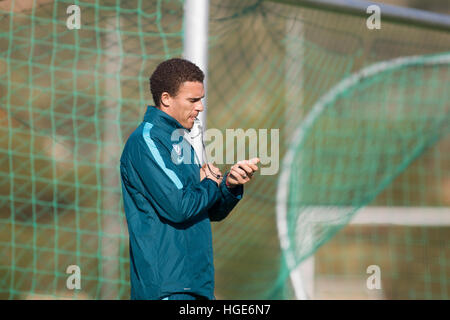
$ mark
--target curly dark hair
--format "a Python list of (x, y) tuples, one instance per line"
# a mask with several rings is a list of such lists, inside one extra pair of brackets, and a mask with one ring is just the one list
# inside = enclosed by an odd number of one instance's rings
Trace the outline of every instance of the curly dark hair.
[(153, 73), (150, 78), (150, 89), (155, 105), (159, 107), (161, 100), (161, 96), (163, 92), (167, 92), (172, 96), (177, 96), (179, 88), (182, 83), (187, 81), (198, 82), (203, 82), (204, 78), (204, 74), (198, 66), (187, 60), (178, 58), (174, 58), (165, 61), (159, 64)]

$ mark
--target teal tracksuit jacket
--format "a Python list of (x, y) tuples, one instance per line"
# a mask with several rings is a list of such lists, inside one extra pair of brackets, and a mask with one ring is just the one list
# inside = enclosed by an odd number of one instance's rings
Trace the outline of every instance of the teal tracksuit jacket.
[(148, 106), (143, 121), (129, 137), (125, 145), (120, 161), (120, 168), (124, 208), (129, 232), (131, 299), (160, 299), (175, 292), (192, 293), (214, 300), (214, 274), (211, 221), (219, 221), (225, 218), (243, 196), (243, 185), (229, 190), (225, 184), (227, 171), (219, 187), (213, 180), (206, 178), (200, 181), (200, 166), (196, 160), (194, 150), (181, 134), (175, 142), (173, 131), (184, 129), (179, 122), (167, 114), (153, 106)]

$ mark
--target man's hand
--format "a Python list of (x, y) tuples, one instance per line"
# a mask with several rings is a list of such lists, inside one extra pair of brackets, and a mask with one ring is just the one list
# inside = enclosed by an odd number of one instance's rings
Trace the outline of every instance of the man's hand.
[[(216, 167), (211, 163), (207, 164), (204, 164), (200, 170), (200, 180), (201, 182), (204, 178), (208, 178), (214, 181), (215, 181), (219, 186), (222, 181), (223, 177), (222, 174), (218, 168)], [(218, 179), (217, 176), (221, 176)]]
[(240, 161), (231, 167), (230, 171), (227, 177), (226, 184), (229, 188), (233, 188), (239, 185), (242, 185), (250, 181), (252, 177), (254, 172), (258, 170), (257, 164), (261, 160), (258, 158), (251, 158), (253, 159)]

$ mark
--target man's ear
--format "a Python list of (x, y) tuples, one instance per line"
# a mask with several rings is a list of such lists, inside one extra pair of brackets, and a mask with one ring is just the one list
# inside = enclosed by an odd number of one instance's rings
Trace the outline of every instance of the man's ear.
[(161, 95), (161, 105), (165, 107), (169, 107), (171, 103), (171, 97), (169, 93), (167, 92), (163, 92)]

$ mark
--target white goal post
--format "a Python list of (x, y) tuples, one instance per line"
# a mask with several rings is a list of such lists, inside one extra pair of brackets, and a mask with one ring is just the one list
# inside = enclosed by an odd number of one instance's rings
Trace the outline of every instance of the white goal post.
[[(415, 56), (409, 57), (402, 57), (386, 61), (379, 62), (369, 66), (344, 79), (335, 86), (319, 99), (313, 107), (305, 119), (294, 131), (290, 141), (290, 146), (283, 159), (281, 168), (283, 168), (278, 179), (277, 198), (276, 212), (277, 214), (277, 225), (281, 248), (285, 253), (287, 266), (291, 270), (290, 275), (291, 279), (297, 299), (307, 299), (311, 297), (311, 293), (308, 293), (306, 288), (311, 286), (311, 278), (314, 273), (314, 259), (312, 257), (304, 261), (301, 265), (297, 266), (288, 234), (287, 217), (287, 204), (289, 192), (289, 182), (291, 175), (291, 167), (293, 163), (295, 151), (303, 139), (306, 131), (310, 128), (325, 109), (328, 104), (339, 94), (355, 84), (362, 78), (369, 77), (384, 71), (406, 66), (413, 66), (419, 64), (429, 65), (446, 64), (450, 64), (450, 54), (442, 54), (430, 57)], [(356, 222), (368, 224), (372, 223), (385, 224), (389, 224), (395, 220), (395, 224), (408, 225), (414, 221), (416, 223), (423, 222), (428, 219), (424, 213), (423, 209), (412, 209), (411, 219), (405, 211), (411, 208), (401, 210), (399, 215), (395, 216), (384, 213), (382, 214), (380, 209), (374, 209), (362, 208), (356, 215), (363, 212)], [(448, 220), (448, 213), (441, 215), (442, 211), (438, 213), (434, 213), (430, 215), (431, 223), (436, 220), (441, 222), (439, 224)], [(326, 208), (315, 206), (315, 222), (320, 223), (322, 210), (327, 216)], [(308, 285), (304, 282), (308, 279)], [(379, 215), (379, 217), (374, 217), (374, 215)], [(428, 209), (428, 213), (432, 209)], [(312, 289), (308, 291), (313, 292)]]

